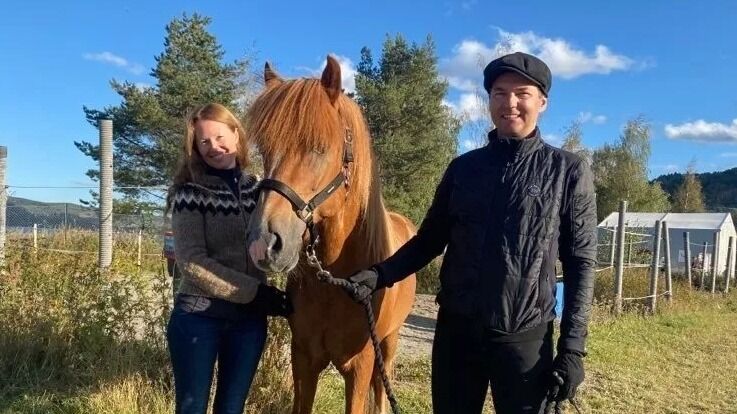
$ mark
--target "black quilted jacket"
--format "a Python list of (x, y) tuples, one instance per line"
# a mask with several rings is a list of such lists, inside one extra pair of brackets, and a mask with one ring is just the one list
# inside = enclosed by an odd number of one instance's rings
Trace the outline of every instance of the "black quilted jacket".
[(581, 157), (543, 143), (537, 130), (534, 136), (524, 140), (499, 139), (494, 131), (490, 132), (488, 145), (460, 156), (451, 162), (436, 191), (432, 204), (416, 235), (391, 257), (376, 266), (382, 285), (390, 284), (418, 270), (446, 249), (440, 275), (441, 287), (437, 300), (444, 311), (469, 317), (500, 335), (522, 333), (554, 319), (556, 259), (560, 258), (564, 277), (564, 304), (558, 348), (585, 353), (585, 342), (593, 292), (596, 251), (596, 208), (591, 169)]

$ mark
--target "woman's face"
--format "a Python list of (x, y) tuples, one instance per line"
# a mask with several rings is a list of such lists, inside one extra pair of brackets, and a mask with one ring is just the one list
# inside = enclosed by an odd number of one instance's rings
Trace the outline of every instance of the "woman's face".
[(195, 126), (195, 142), (197, 150), (207, 164), (211, 167), (218, 169), (228, 169), (235, 168), (238, 143), (238, 130), (234, 131), (226, 124), (217, 121), (205, 120), (199, 120)]

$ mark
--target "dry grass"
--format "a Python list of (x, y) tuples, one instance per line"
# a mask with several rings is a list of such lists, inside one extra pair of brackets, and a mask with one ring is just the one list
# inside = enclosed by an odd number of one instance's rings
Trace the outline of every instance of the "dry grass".
[[(44, 251), (34, 254), (28, 245), (17, 242), (9, 246), (8, 264), (0, 275), (0, 413), (163, 413), (172, 411), (172, 385), (166, 345), (162, 335), (170, 306), (170, 287), (160, 258), (148, 257), (140, 270), (135, 264), (135, 254), (117, 254), (111, 273), (100, 273), (95, 265), (96, 255), (66, 254)], [(610, 274), (598, 274), (595, 310), (591, 327), (586, 381), (579, 395), (583, 412), (672, 413), (737, 412), (737, 296), (690, 291), (681, 281), (674, 285), (674, 302), (668, 306), (663, 299), (655, 316), (644, 316), (643, 307), (632, 302), (625, 314), (615, 319), (609, 312), (612, 281)], [(248, 413), (287, 413), (291, 397), (290, 371), (288, 357), (289, 332), (284, 321), (271, 321), (269, 342), (248, 402)], [(430, 361), (405, 357), (397, 363), (395, 387), (404, 413), (430, 413)], [(322, 375), (314, 413), (343, 412), (343, 381), (333, 369)], [(647, 271), (629, 271), (625, 279), (625, 296), (645, 296), (648, 287)], [(97, 235), (80, 233), (68, 238), (63, 247), (95, 251)], [(135, 251), (135, 240), (120, 240), (115, 251)], [(60, 240), (46, 239), (44, 246), (61, 246)], [(156, 241), (148, 241), (146, 252), (156, 251)]]

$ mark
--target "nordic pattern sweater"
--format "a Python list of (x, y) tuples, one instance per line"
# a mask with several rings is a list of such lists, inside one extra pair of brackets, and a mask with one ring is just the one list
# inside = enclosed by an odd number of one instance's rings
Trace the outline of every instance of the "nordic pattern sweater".
[(203, 174), (197, 181), (179, 185), (175, 192), (173, 203), (172, 224), (175, 240), (175, 253), (178, 266), (182, 273), (182, 279), (178, 293), (215, 298), (237, 303), (248, 303), (254, 298), (259, 283), (265, 282), (265, 275), (253, 266), (247, 253), (246, 234), (249, 217), (255, 206), (258, 195), (257, 177), (243, 172), (238, 185), (238, 197), (222, 178), (211, 174)]

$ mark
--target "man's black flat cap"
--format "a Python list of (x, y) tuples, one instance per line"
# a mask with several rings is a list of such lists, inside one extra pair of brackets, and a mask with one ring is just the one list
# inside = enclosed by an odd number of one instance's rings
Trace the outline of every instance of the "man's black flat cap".
[(506, 72), (515, 72), (523, 76), (531, 81), (547, 96), (551, 87), (552, 79), (550, 70), (544, 62), (535, 56), (520, 52), (516, 52), (508, 55), (502, 56), (490, 62), (483, 71), (484, 77), (484, 88), (489, 93), (495, 80), (502, 74)]

